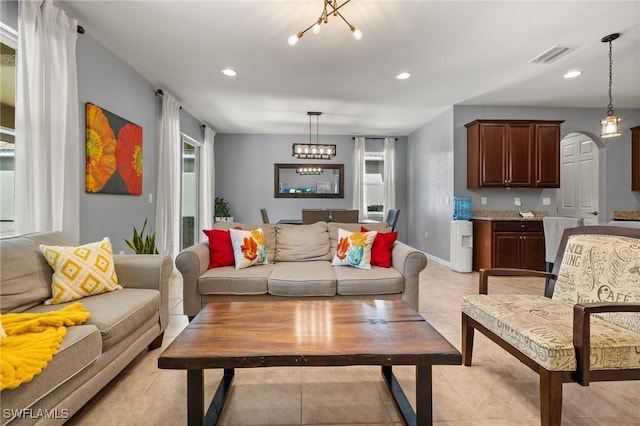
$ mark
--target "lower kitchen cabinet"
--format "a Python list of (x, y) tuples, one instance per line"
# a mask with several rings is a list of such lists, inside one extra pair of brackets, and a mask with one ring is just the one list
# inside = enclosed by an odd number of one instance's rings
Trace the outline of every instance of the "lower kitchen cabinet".
[(479, 220), (474, 222), (474, 271), (483, 268), (511, 268), (541, 270), (545, 271), (545, 250), (543, 226), (541, 221), (509, 221)]

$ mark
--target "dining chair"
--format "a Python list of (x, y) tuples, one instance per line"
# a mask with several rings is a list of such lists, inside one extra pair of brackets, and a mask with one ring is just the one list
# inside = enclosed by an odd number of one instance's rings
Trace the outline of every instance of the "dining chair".
[(397, 224), (398, 219), (400, 211), (399, 209), (389, 209), (385, 222), (389, 225), (391, 231), (394, 231)]
[(344, 223), (357, 223), (359, 219), (359, 210), (355, 209), (356, 210), (344, 210), (334, 210), (331, 212), (332, 220), (333, 222)]
[(322, 221), (329, 222), (330, 214), (330, 210), (316, 209), (302, 209), (302, 220), (303, 224), (311, 224)]
[(270, 223), (268, 216), (267, 211), (265, 208), (261, 208), (260, 211), (263, 223), (263, 224), (267, 224)]

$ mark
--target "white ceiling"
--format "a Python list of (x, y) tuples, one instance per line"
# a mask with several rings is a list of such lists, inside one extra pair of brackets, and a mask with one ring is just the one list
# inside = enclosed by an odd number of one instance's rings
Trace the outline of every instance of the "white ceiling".
[[(354, 40), (346, 24), (334, 16), (318, 35), (309, 32), (292, 48), (286, 38), (312, 24), (322, 12), (322, 0), (202, 1), (114, 1), (86, 0), (57, 2), (84, 27), (85, 31), (164, 91), (173, 94), (191, 114), (220, 133), (306, 134), (309, 124), (306, 111), (321, 111), (320, 130), (321, 134), (384, 135), (407, 135), (455, 104), (484, 105), (599, 107), (606, 113), (608, 74), (608, 45), (599, 39), (616, 31), (623, 35), (613, 43), (613, 95), (615, 108), (640, 108), (640, 1), (409, 1), (353, 0), (340, 10), (346, 18), (365, 33), (361, 41)], [(532, 64), (528, 62), (554, 45), (574, 45), (578, 49), (550, 64)], [(562, 75), (573, 68), (584, 71), (577, 79), (565, 80)], [(220, 70), (230, 66), (239, 72), (236, 78), (225, 77)], [(400, 82), (393, 77), (404, 70), (413, 76)]]

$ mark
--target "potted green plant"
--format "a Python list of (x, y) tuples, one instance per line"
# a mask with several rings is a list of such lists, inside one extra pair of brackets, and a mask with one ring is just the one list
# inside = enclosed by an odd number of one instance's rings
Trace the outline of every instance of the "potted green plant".
[(216, 197), (214, 207), (214, 216), (216, 222), (221, 221), (233, 221), (233, 216), (231, 216), (229, 203), (222, 197)]
[(131, 241), (125, 239), (125, 243), (137, 254), (159, 254), (155, 243), (155, 239), (156, 233), (154, 232), (149, 234), (145, 236), (145, 228), (147, 223), (147, 219), (145, 219), (143, 226), (140, 232), (138, 232), (134, 225), (133, 227), (133, 237)]

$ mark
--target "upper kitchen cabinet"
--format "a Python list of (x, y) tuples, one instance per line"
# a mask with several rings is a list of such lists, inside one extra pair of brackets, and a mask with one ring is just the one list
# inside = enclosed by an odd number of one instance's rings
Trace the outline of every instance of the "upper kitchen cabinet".
[(632, 153), (631, 157), (632, 165), (631, 163), (632, 186), (632, 191), (640, 191), (640, 126), (638, 126), (630, 129), (632, 134)]
[(517, 120), (476, 120), (467, 124), (467, 187), (471, 189), (480, 188), (558, 188), (560, 184), (560, 126), (563, 121)]

